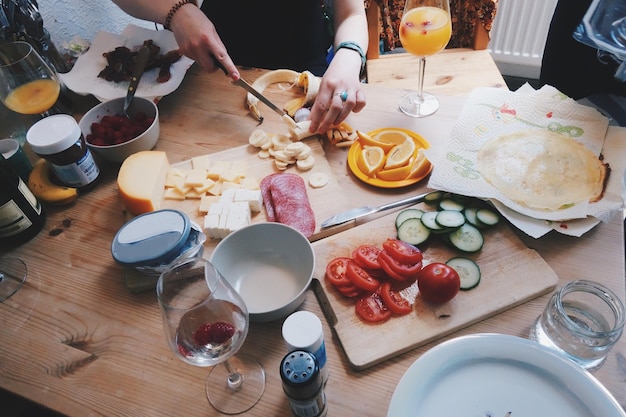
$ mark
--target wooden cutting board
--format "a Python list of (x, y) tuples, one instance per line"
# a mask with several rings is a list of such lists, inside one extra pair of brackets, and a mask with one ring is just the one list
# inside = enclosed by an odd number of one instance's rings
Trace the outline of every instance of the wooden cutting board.
[[(429, 244), (423, 248), (424, 264), (436, 261), (443, 262), (455, 256), (466, 256), (475, 260), (481, 269), (482, 276), (480, 284), (475, 289), (460, 292), (451, 302), (438, 306), (428, 305), (417, 296), (413, 312), (406, 316), (394, 317), (382, 324), (371, 324), (361, 321), (355, 313), (355, 301), (344, 297), (325, 281), (324, 277), (326, 264), (335, 257), (350, 256), (353, 249), (362, 244), (373, 244), (380, 247), (386, 238), (395, 237), (395, 219), (397, 212), (327, 238), (313, 244), (316, 255), (316, 266), (314, 288), (322, 309), (341, 344), (351, 366), (357, 370), (362, 370), (420, 346), (536, 297), (555, 288), (558, 278), (556, 274), (537, 252), (526, 247), (505, 223), (484, 231), (485, 242), (482, 250), (475, 254), (463, 254), (442, 243), (437, 237), (431, 237)], [(430, 210), (425, 204), (414, 206), (426, 210)]]

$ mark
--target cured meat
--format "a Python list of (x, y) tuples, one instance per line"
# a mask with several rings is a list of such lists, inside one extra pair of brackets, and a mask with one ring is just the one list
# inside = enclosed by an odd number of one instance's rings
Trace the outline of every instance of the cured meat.
[(281, 223), (293, 227), (307, 237), (309, 237), (315, 232), (315, 217), (308, 198), (305, 184), (302, 178), (296, 174), (284, 173), (275, 173), (267, 176), (262, 180), (260, 186), (268, 221)]

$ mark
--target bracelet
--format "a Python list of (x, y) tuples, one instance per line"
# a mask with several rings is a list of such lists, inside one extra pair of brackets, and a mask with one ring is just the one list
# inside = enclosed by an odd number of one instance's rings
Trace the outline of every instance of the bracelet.
[(175, 4), (169, 11), (166, 17), (164, 24), (164, 28), (171, 31), (170, 24), (171, 26), (171, 21), (174, 16), (181, 7), (187, 4), (193, 4), (198, 7), (197, 0), (181, 0)]
[(366, 56), (363, 50), (359, 44), (353, 41), (346, 41), (342, 42), (337, 46), (336, 51), (338, 51), (341, 49), (348, 49), (356, 52), (360, 55), (361, 61), (361, 68), (360, 73), (363, 74), (365, 70), (366, 62)]

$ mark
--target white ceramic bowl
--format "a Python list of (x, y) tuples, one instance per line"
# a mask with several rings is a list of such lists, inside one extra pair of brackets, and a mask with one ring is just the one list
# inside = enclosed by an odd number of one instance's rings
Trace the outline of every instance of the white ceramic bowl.
[[(140, 151), (151, 150), (156, 144), (159, 138), (160, 133), (159, 114), (157, 105), (151, 100), (141, 97), (136, 96), (131, 104), (128, 115), (132, 118), (136, 114), (140, 112), (145, 113), (147, 117), (154, 117), (154, 121), (144, 133), (126, 142), (117, 145), (99, 146), (87, 143), (92, 152), (106, 160), (117, 163), (123, 162), (130, 155)], [(123, 108), (125, 98), (122, 97), (103, 102), (95, 106), (84, 115), (78, 123), (85, 138), (91, 133), (91, 124), (100, 122), (104, 116), (112, 116), (120, 114)]]
[(291, 227), (278, 223), (258, 223), (246, 227), (232, 233), (222, 240), (213, 251), (210, 260), (216, 268), (243, 298), (249, 311), (250, 321), (265, 322), (283, 318), (294, 312), (303, 301), (306, 295), (306, 290), (310, 285), (315, 267), (315, 256), (312, 246), (306, 237)]

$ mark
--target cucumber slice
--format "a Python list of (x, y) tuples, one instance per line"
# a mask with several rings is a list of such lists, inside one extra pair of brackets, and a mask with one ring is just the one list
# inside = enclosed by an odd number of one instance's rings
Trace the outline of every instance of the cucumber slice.
[(484, 238), (479, 229), (468, 223), (466, 223), (449, 234), (450, 243), (456, 248), (461, 251), (471, 253), (476, 252), (482, 249), (484, 242)]
[(455, 229), (461, 226), (465, 223), (465, 216), (460, 211), (452, 210), (441, 210), (435, 217), (435, 222), (440, 226), (451, 229)]
[(429, 205), (436, 206), (443, 197), (444, 193), (440, 191), (433, 191), (435, 192), (428, 193), (424, 198), (424, 202)]
[(443, 232), (447, 230), (446, 228), (440, 225), (436, 221), (436, 216), (440, 213), (437, 211), (430, 212), (424, 212), (420, 219), (424, 226), (431, 231), (438, 232)]
[(395, 223), (396, 229), (406, 220), (413, 218), (420, 219), (424, 211), (419, 209), (414, 208), (410, 208), (408, 209), (403, 210), (396, 215)]
[(464, 257), (455, 257), (448, 260), (446, 264), (456, 270), (459, 275), (461, 283), (460, 289), (466, 291), (475, 288), (479, 284), (481, 277), (481, 272), (477, 263), (471, 259)]
[(494, 211), (490, 209), (486, 208), (482, 208), (476, 211), (476, 217), (478, 221), (486, 226), (493, 226), (497, 224), (500, 220), (500, 216)]
[(468, 207), (463, 210), (463, 213), (467, 221), (468, 222), (474, 226), (479, 227), (481, 226), (476, 216), (476, 214), (478, 210), (478, 208), (474, 207)]
[(451, 198), (444, 198), (439, 202), (438, 206), (440, 210), (449, 210), (462, 212), (465, 207), (464, 204)]
[(422, 223), (421, 219), (417, 218), (409, 218), (400, 224), (400, 225), (397, 229), (397, 235), (398, 239), (415, 246), (419, 245), (425, 242), (429, 238), (431, 231)]

